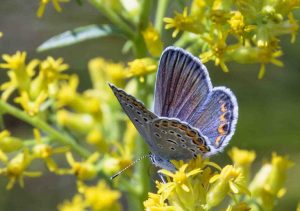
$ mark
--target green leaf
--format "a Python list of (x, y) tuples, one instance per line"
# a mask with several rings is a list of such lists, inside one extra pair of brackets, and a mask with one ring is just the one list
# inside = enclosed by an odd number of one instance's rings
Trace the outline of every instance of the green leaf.
[(106, 25), (90, 25), (76, 28), (72, 30), (67, 31), (61, 34), (55, 36), (46, 41), (40, 45), (37, 49), (38, 52), (40, 52), (48, 50), (67, 46), (79, 43), (84, 41), (102, 37), (113, 35), (121, 34), (121, 32), (116, 28), (110, 25), (104, 24)]

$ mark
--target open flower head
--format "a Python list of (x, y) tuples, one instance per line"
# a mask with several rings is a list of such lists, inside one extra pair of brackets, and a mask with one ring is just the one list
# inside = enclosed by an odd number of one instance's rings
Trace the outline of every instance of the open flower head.
[(231, 165), (226, 165), (222, 170), (220, 174), (216, 174), (210, 179), (210, 183), (212, 183), (211, 187), (210, 187), (206, 197), (206, 199), (208, 207), (213, 207), (218, 205), (225, 197), (227, 195), (230, 193), (236, 194), (247, 193), (245, 194), (250, 194), (249, 190), (244, 186), (244, 179), (239, 168), (235, 168)]
[(180, 31), (185, 31), (185, 30), (190, 32), (199, 33), (201, 32), (201, 25), (199, 25), (199, 22), (195, 16), (189, 15), (188, 14), (188, 7), (184, 8), (184, 9), (182, 14), (177, 12), (175, 13), (175, 17), (173, 18), (167, 18), (167, 17), (163, 19), (166, 24), (165, 28), (168, 29), (175, 28), (174, 32), (172, 33), (172, 37), (176, 37)]
[(23, 150), (25, 151), (19, 153), (10, 160), (5, 163), (7, 165), (4, 167), (0, 168), (0, 175), (4, 175), (4, 176), (8, 177), (9, 181), (6, 187), (7, 189), (11, 189), (16, 182), (19, 182), (19, 184), (22, 188), (24, 185), (24, 177), (36, 177), (41, 176), (42, 173), (37, 171), (27, 171), (27, 169), (31, 163), (32, 162), (32, 158), (28, 151), (29, 150)]
[(65, 171), (74, 174), (80, 180), (89, 180), (95, 178), (95, 177), (97, 174), (97, 170), (95, 164), (94, 164), (98, 159), (100, 155), (97, 152), (93, 154), (86, 160), (82, 162), (75, 161), (71, 153), (72, 152), (67, 152), (66, 155), (67, 160), (71, 168), (69, 171)]

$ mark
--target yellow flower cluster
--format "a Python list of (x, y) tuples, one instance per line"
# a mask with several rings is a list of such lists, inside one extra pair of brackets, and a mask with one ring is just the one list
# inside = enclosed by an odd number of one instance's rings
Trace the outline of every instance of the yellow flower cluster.
[(226, 197), (230, 197), (231, 201), (225, 210), (237, 210), (241, 211), (258, 210), (261, 208), (264, 210), (272, 210), (276, 202), (277, 197), (282, 196), (287, 169), (293, 164), (286, 158), (273, 154), (271, 163), (264, 164), (260, 171), (256, 174), (251, 182), (248, 181), (250, 172), (251, 165), (255, 158), (255, 153), (252, 151), (241, 150), (237, 148), (233, 148), (229, 153), (233, 161), (234, 165), (228, 165), (221, 169), (216, 164), (209, 161), (198, 156), (198, 158), (187, 163), (172, 161), (178, 170), (176, 172), (172, 172), (165, 170), (160, 170), (159, 173), (163, 174), (168, 179), (166, 183), (156, 181), (156, 185), (158, 190), (156, 194), (149, 192), (149, 198), (144, 202), (145, 210), (210, 210), (216, 207), (224, 206), (222, 203)]
[(36, 59), (31, 60), (27, 65), (26, 62), (26, 53), (17, 51), (15, 55), (10, 55), (4, 54), (2, 57), (5, 62), (0, 64), (0, 68), (6, 69), (8, 70), (7, 74), (9, 78), (9, 81), (4, 83), (0, 86), (0, 90), (4, 90), (0, 98), (6, 102), (11, 95), (16, 89), (18, 91), (18, 95), (14, 98), (15, 102), (20, 104), (27, 113), (32, 116), (36, 115), (47, 106), (47, 100), (55, 95), (59, 85), (60, 80), (69, 77), (62, 73), (68, 69), (68, 65), (64, 64), (62, 58), (55, 60), (54, 58), (50, 57), (43, 61), (40, 61)]
[(103, 181), (99, 181), (97, 185), (93, 186), (88, 186), (81, 184), (78, 185), (80, 190), (80, 193), (76, 194), (71, 201), (65, 201), (61, 204), (58, 206), (58, 210), (61, 211), (80, 211), (87, 210), (108, 211), (106, 210), (116, 211), (121, 210), (121, 206), (118, 202), (119, 197), (120, 199), (121, 194), (119, 191), (113, 190), (102, 180)]
[(277, 0), (269, 0), (261, 2), (255, 1), (234, 1), (216, 0), (207, 2), (202, 0), (194, 0), (190, 8), (185, 8), (182, 13), (175, 12), (175, 18), (163, 18), (166, 24), (165, 29), (174, 28), (173, 37), (176, 37), (180, 31), (184, 32), (177, 42), (178, 44), (198, 53), (199, 49), (203, 51), (199, 57), (205, 62), (211, 60), (221, 67), (224, 72), (228, 72), (227, 62), (234, 61), (240, 63), (257, 63), (261, 64), (259, 78), (262, 78), (265, 72), (265, 65), (271, 63), (278, 66), (283, 66), (282, 62), (277, 59), (282, 53), (278, 37), (284, 34), (291, 34), (292, 38), (291, 41), (295, 42), (295, 37), (299, 27), (295, 20), (292, 12), (300, 6), (299, 0), (289, 0), (285, 1)]
[[(133, 124), (124, 120), (125, 126), (115, 127), (116, 131), (125, 130), (125, 134), (122, 138), (124, 145), (120, 143), (119, 133), (114, 133), (110, 136), (103, 137), (103, 133), (109, 134), (112, 123), (116, 123), (122, 116), (111, 94), (108, 98), (108, 85), (103, 82), (113, 75), (109, 71), (113, 71), (117, 65), (101, 60), (91, 65), (90, 71), (95, 87), (82, 93), (77, 91), (79, 80), (77, 75), (68, 75), (63, 72), (69, 67), (62, 60), (49, 57), (42, 61), (35, 59), (26, 64), (26, 52), (18, 52), (13, 55), (3, 55), (4, 63), (0, 64), (0, 68), (6, 69), (9, 81), (0, 85), (2, 92), (0, 103), (1, 114), (8, 113), (16, 116), (34, 126), (33, 139), (23, 139), (15, 137), (7, 130), (0, 131), (0, 160), (3, 164), (0, 174), (9, 178), (8, 189), (18, 180), (23, 186), (23, 177), (40, 175), (40, 173), (32, 173), (25, 171), (36, 158), (44, 161), (49, 171), (61, 175), (71, 174), (76, 176), (79, 181), (94, 179), (98, 173), (102, 172), (109, 177), (131, 163), (135, 146), (134, 142), (137, 134)], [(130, 62), (122, 80), (136, 75), (142, 77), (145, 72), (154, 70), (157, 66), (152, 60), (140, 59)], [(66, 155), (66, 159), (71, 168), (61, 168), (54, 159), (57, 153)], [(86, 141), (94, 150), (90, 152), (86, 150), (73, 138), (67, 134), (67, 130), (72, 131), (72, 135)], [(9, 96), (14, 96), (14, 101), (20, 104), (24, 112), (9, 104)], [(75, 161), (70, 150), (74, 150), (85, 158), (81, 161)], [(61, 131), (50, 126), (46, 122), (53, 122)], [(56, 142), (60, 142), (62, 146), (57, 146)], [(46, 133), (41, 135), (40, 130)], [(107, 115), (103, 116), (104, 111)], [(16, 94), (12, 95), (15, 90)]]

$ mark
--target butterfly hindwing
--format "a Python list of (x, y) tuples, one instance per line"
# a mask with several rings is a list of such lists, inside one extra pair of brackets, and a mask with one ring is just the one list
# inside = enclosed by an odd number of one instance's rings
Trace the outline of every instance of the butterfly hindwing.
[(149, 127), (148, 125), (152, 120), (157, 118), (157, 116), (150, 111), (139, 101), (132, 96), (128, 94), (124, 91), (123, 90), (116, 87), (112, 84), (109, 84), (114, 93), (117, 98), (123, 109), (135, 126), (136, 128), (143, 137), (147, 142), (150, 145), (152, 145), (151, 141), (149, 141)]
[(154, 113), (159, 116), (175, 118), (185, 121), (202, 105), (212, 88), (212, 86), (206, 69), (199, 59), (193, 56), (189, 53), (181, 49), (172, 47), (168, 47), (163, 53), (160, 60), (156, 81), (155, 94)]
[(209, 94), (206, 100), (200, 109), (193, 114), (187, 121), (192, 125), (200, 130), (209, 140), (214, 149), (218, 151), (222, 150), (228, 143), (232, 136), (234, 132), (237, 121), (238, 115), (238, 110), (237, 101), (233, 93), (228, 89), (224, 87), (216, 87)]
[(177, 160), (188, 160), (193, 158), (197, 156), (197, 154), (203, 154), (210, 151), (210, 148), (207, 144), (207, 138), (201, 134), (198, 130), (183, 122), (177, 119), (172, 119), (163, 117), (159, 117), (151, 122), (150, 127), (151, 139), (156, 147), (153, 153), (165, 159), (170, 160), (174, 159)]

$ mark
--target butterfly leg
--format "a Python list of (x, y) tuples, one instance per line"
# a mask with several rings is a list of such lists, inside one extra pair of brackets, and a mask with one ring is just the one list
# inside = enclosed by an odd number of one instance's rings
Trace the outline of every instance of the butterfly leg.
[(166, 179), (164, 175), (162, 173), (158, 172), (158, 174), (160, 178), (163, 183), (167, 183)]

